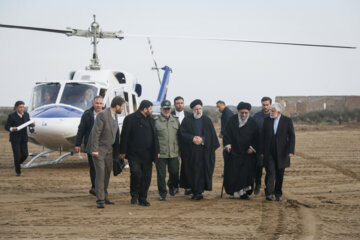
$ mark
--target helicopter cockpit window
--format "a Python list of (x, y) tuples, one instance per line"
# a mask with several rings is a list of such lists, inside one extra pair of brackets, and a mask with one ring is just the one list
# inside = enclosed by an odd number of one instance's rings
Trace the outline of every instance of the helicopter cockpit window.
[(34, 88), (32, 102), (32, 106), (31, 104), (32, 109), (34, 109), (38, 107), (50, 104), (54, 104), (56, 102), (57, 98), (60, 88), (60, 83), (47, 83), (49, 84), (45, 84), (39, 85)]
[(86, 110), (92, 107), (93, 100), (94, 98), (97, 94), (98, 89), (96, 87), (89, 85), (77, 83), (67, 83), (65, 86), (61, 99), (60, 103), (71, 105), (80, 108), (84, 110)]

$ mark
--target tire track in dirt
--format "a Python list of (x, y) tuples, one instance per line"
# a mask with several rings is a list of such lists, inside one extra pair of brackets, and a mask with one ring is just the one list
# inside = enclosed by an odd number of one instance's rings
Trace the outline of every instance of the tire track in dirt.
[(345, 175), (352, 178), (357, 179), (355, 180), (360, 181), (360, 176), (359, 176), (354, 172), (350, 170), (346, 169), (332, 163), (325, 161), (318, 157), (314, 157), (309, 155), (302, 152), (298, 152), (295, 154), (299, 157), (310, 160), (310, 161), (314, 161), (321, 164), (340, 172)]
[(311, 205), (303, 203), (299, 201), (293, 199), (297, 199), (297, 197), (289, 193), (286, 193), (285, 196), (287, 199), (286, 203), (288, 208), (295, 208), (300, 220), (299, 222), (301, 225), (301, 231), (297, 239), (305, 239), (307, 240), (318, 239), (316, 236), (317, 231), (316, 224), (320, 222), (319, 221), (315, 214), (313, 212), (313, 208)]
[[(290, 194), (283, 196), (287, 199), (282, 202), (270, 202), (263, 199), (261, 206), (261, 221), (259, 226), (257, 229), (257, 237), (260, 239), (272, 239), (270, 240), (283, 239), (289, 237), (295, 239), (305, 239), (307, 240), (316, 239), (317, 228), (316, 230), (317, 217), (313, 213), (312, 206), (292, 199), (296, 199), (296, 197)], [(299, 226), (295, 230), (290, 228), (295, 226)]]

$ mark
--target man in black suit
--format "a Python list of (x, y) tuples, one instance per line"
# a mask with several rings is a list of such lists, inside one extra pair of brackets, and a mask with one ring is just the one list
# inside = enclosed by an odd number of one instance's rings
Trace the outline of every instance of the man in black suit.
[(184, 110), (184, 101), (183, 97), (179, 96), (174, 99), (174, 104), (175, 110), (172, 111), (171, 114), (177, 116), (179, 120), (180, 125), (181, 124), (183, 119), (188, 116), (189, 116), (193, 115), (189, 112)]
[[(184, 110), (184, 98), (180, 96), (176, 96), (174, 100), (174, 104), (175, 110), (172, 111), (171, 114), (178, 117), (178, 118), (180, 125), (185, 117), (191, 116), (193, 115), (189, 112)], [(189, 188), (185, 188), (184, 192), (186, 196), (192, 194), (192, 190)], [(183, 175), (184, 169), (184, 165), (181, 159), (181, 162), (180, 175)], [(181, 148), (183, 145), (181, 139), (179, 139), (179, 143), (180, 159), (181, 157)], [(175, 194), (177, 193), (176, 191)]]
[[(22, 164), (26, 159), (28, 155), (28, 148), (27, 143), (28, 141), (27, 128), (25, 128), (18, 130), (19, 126), (29, 121), (30, 119), (28, 112), (24, 112), (24, 101), (17, 101), (15, 104), (15, 111), (9, 115), (7, 121), (5, 125), (5, 129), (10, 132), (10, 140), (12, 147), (14, 157), (14, 161), (16, 176), (21, 176), (21, 168), (20, 164)], [(30, 127), (34, 126), (33, 123)]]
[[(80, 125), (79, 123), (77, 135), (75, 143), (75, 151), (80, 153), (81, 145), (84, 138), (84, 147), (86, 147), (90, 133), (93, 127), (94, 122), (98, 113), (103, 109), (103, 97), (101, 96), (96, 96), (93, 101), (93, 106), (89, 109), (84, 112), (81, 118)], [(90, 172), (91, 188), (88, 192), (96, 197), (95, 186), (95, 179), (96, 175), (94, 163), (91, 154), (87, 154), (88, 158), (88, 162), (90, 167)]]
[(264, 158), (264, 163), (266, 171), (265, 182), (266, 188), (265, 190), (266, 200), (273, 201), (273, 195), (274, 193), (277, 201), (282, 201), (282, 187), (285, 168), (290, 167), (290, 159), (294, 156), (295, 148), (295, 134), (292, 120), (289, 118), (281, 114), (281, 106), (278, 102), (271, 105), (270, 112), (270, 118), (266, 118), (264, 119), (260, 152)]
[(229, 120), (234, 114), (226, 105), (224, 101), (220, 100), (216, 102), (216, 106), (218, 110), (221, 114), (221, 129), (219, 135), (220, 138), (222, 138), (224, 134), (226, 125)]
[(125, 117), (122, 128), (120, 146), (120, 157), (128, 159), (130, 170), (130, 186), (131, 204), (137, 204), (144, 206), (150, 206), (150, 204), (147, 200), (147, 194), (150, 186), (152, 173), (152, 162), (155, 162), (159, 158), (160, 154), (159, 144), (154, 121), (151, 115), (152, 113), (152, 108), (153, 104), (147, 100), (142, 100), (137, 111)]

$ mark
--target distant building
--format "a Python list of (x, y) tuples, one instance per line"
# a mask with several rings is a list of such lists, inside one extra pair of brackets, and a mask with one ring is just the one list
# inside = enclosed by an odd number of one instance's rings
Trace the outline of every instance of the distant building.
[(319, 111), (328, 110), (335, 111), (348, 109), (349, 110), (356, 108), (360, 108), (360, 96), (277, 96), (274, 100), (282, 105), (284, 114), (290, 116), (296, 116), (300, 114), (307, 113), (313, 111)]

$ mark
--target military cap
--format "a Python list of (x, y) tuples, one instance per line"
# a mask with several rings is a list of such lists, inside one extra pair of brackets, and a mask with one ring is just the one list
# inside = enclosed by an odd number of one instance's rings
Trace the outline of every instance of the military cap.
[(161, 108), (166, 109), (171, 109), (171, 102), (168, 100), (163, 100), (161, 103)]

